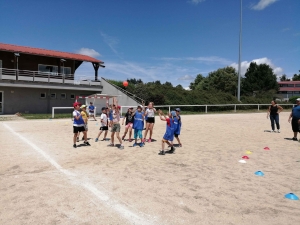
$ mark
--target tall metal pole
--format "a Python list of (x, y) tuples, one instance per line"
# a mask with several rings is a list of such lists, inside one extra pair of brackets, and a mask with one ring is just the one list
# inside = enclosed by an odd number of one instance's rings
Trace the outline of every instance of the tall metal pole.
[(242, 42), (242, 0), (240, 0), (240, 25), (239, 42), (239, 52), (238, 73), (238, 101), (240, 101), (240, 91), (241, 75), (241, 58)]

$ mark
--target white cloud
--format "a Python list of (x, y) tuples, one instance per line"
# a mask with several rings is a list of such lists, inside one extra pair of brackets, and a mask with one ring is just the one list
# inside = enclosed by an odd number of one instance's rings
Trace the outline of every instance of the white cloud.
[(116, 48), (119, 43), (119, 40), (115, 37), (110, 36), (102, 32), (101, 31), (101, 36), (102, 36), (104, 41), (111, 49), (114, 53), (118, 55), (118, 50), (117, 52)]
[(93, 49), (86, 48), (82, 48), (77, 51), (76, 52), (76, 53), (89, 56), (92, 57), (102, 56), (99, 54), (101, 53), (99, 53)]
[[(277, 67), (273, 64), (271, 60), (265, 57), (263, 58), (255, 59), (251, 61), (245, 61), (241, 62), (241, 75), (244, 76), (251, 62), (256, 62), (256, 64), (266, 64), (270, 66), (273, 70), (274, 74), (279, 75), (277, 76), (282, 75), (283, 71), (284, 70), (280, 67)], [(229, 66), (231, 66), (237, 70), (238, 70), (238, 65), (237, 63), (233, 63)]]
[(277, 1), (279, 0), (260, 0), (257, 4), (252, 7), (252, 9), (257, 10), (262, 10), (269, 6), (270, 5), (276, 2)]
[(196, 5), (200, 3), (206, 1), (204, 0), (190, 0), (186, 2)]
[(180, 77), (179, 76), (178, 80), (194, 80), (195, 78), (193, 76), (189, 75), (185, 75)]

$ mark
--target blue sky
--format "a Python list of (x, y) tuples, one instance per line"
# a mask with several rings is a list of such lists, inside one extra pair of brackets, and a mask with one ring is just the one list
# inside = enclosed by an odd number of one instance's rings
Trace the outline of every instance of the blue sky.
[[(238, 59), (240, 0), (113, 0), (53, 0), (49, 1), (31, 0), (1, 0), (0, 7), (0, 25), (1, 29), (0, 42), (19, 45), (86, 54), (105, 61), (106, 69), (99, 69), (99, 75), (109, 79), (124, 80), (128, 78), (140, 78), (146, 82), (159, 80), (163, 83), (167, 81), (187, 88), (199, 72), (205, 76), (210, 72), (226, 66), (233, 66), (237, 68)], [(243, 0), (243, 18), (242, 73), (246, 70), (250, 62), (254, 60), (258, 63), (268, 63), (277, 75), (286, 74), (289, 78), (300, 70), (300, 0)], [(91, 63), (83, 63), (76, 73), (76, 78), (94, 78), (94, 71)]]

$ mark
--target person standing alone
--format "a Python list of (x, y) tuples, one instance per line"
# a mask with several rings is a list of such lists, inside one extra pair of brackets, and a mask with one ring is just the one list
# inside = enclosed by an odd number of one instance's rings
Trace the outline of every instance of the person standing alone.
[(272, 102), (271, 100), (271, 105), (269, 107), (267, 115), (267, 118), (270, 117), (272, 131), (270, 132), (275, 132), (275, 122), (276, 124), (277, 132), (280, 133), (279, 115), (279, 113), (284, 109), (281, 106), (277, 105), (277, 102), (273, 100)]

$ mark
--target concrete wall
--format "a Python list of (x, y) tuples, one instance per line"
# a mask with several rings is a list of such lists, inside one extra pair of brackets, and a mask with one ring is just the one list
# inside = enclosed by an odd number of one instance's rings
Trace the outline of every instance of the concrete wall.
[[(120, 95), (118, 98), (119, 105), (124, 106), (137, 106), (141, 103), (139, 103), (130, 97), (126, 95), (126, 94), (119, 90), (109, 83), (103, 79), (101, 77), (101, 83), (103, 86), (102, 94), (119, 95)], [(123, 107), (122, 110), (123, 113), (127, 111), (128, 107)]]
[[(3, 91), (3, 114), (14, 114), (18, 112), (23, 113), (52, 113), (52, 107), (72, 107), (72, 105), (75, 101), (75, 99), (71, 99), (71, 94), (74, 94), (76, 97), (81, 95), (86, 96), (96, 93), (92, 91), (61, 90), (53, 89), (26, 88), (4, 87), (0, 87), (0, 91)], [(62, 92), (66, 94), (66, 99), (63, 99), (61, 96)], [(62, 113), (67, 113), (71, 112), (65, 109), (60, 111)], [(46, 98), (41, 98), (41, 93), (46, 93)], [(56, 93), (56, 98), (51, 98), (51, 94)], [(79, 102), (85, 104), (85, 99), (80, 99)], [(55, 113), (59, 113), (59, 111), (55, 111)]]

